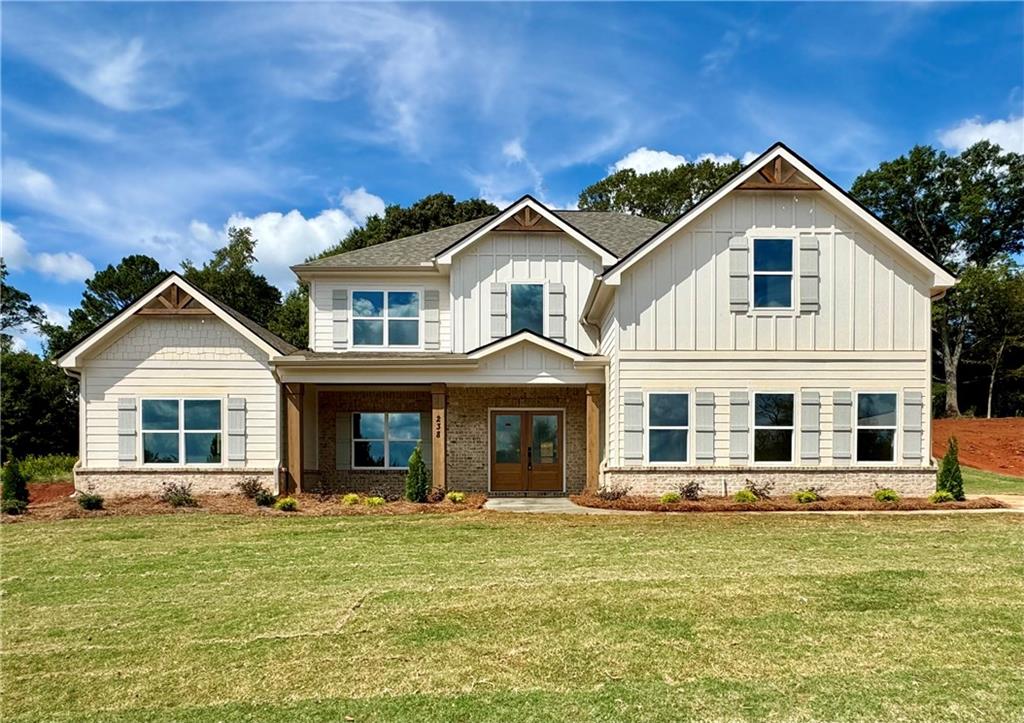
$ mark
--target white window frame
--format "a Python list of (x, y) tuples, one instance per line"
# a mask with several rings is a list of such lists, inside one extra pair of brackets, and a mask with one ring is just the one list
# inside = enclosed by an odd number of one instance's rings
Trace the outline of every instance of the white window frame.
[[(854, 393), (851, 425), (853, 438), (851, 446), (854, 464), (864, 466), (896, 466), (900, 457), (900, 430), (902, 426), (902, 394), (897, 390), (886, 389), (882, 390), (859, 390)], [(860, 461), (859, 456), (859, 443), (858, 439), (861, 426), (859, 418), (859, 399), (861, 395), (884, 395), (895, 396), (895, 411), (896, 419), (894, 425), (874, 426), (863, 426), (867, 430), (893, 430), (893, 460), (870, 460)]]
[[(354, 350), (376, 350), (388, 348), (399, 350), (416, 351), (424, 349), (424, 291), (422, 287), (412, 287), (390, 288), (375, 286), (349, 287), (349, 306), (348, 311), (351, 342), (350, 348)], [(418, 343), (414, 345), (391, 345), (389, 338), (389, 330), (388, 301), (390, 293), (417, 293), (419, 300), (419, 312), (416, 318)], [(355, 324), (356, 320), (381, 320), (383, 328), (382, 344), (355, 344)], [(382, 315), (370, 317), (356, 315), (354, 310), (355, 296), (359, 292), (368, 293), (382, 293), (384, 297), (383, 302)], [(394, 317), (394, 320), (412, 321), (415, 317)]]
[[(797, 457), (796, 443), (799, 426), (798, 416), (799, 412), (798, 398), (795, 392), (788, 390), (762, 390), (752, 391), (750, 398), (750, 453), (749, 458), (754, 465), (761, 466), (789, 466), (795, 464)], [(792, 426), (757, 425), (756, 403), (758, 394), (788, 395), (792, 398), (793, 406), (793, 421)], [(789, 461), (757, 461), (756, 456), (756, 434), (757, 430), (787, 430), (791, 431), (790, 457)]]
[[(351, 468), (358, 470), (407, 470), (409, 465), (399, 466), (390, 466), (390, 441), (389, 437), (390, 419), (390, 414), (414, 414), (418, 416), (420, 421), (420, 434), (422, 435), (422, 412), (412, 411), (393, 411), (389, 412), (371, 411), (353, 411), (351, 415), (350, 427), (351, 431), (350, 438), (350, 452)], [(384, 466), (356, 466), (355, 444), (360, 441), (365, 442), (373, 442), (384, 441)], [(355, 418), (356, 414), (384, 414), (384, 439), (363, 437), (357, 438), (355, 434)], [(422, 445), (422, 436), (415, 440), (397, 439), (392, 441), (405, 443), (415, 441), (417, 445)]]
[[(695, 403), (694, 391), (686, 389), (650, 389), (644, 391), (644, 408), (643, 457), (644, 465), (658, 467), (692, 466), (694, 457), (693, 438)], [(651, 426), (650, 421), (650, 395), (687, 395), (687, 419), (688, 423), (686, 427), (674, 425), (669, 426), (661, 425)], [(686, 459), (682, 461), (651, 461), (650, 456), (650, 431), (655, 430), (679, 430), (683, 428), (686, 432)]]
[(545, 337), (549, 336), (548, 311), (548, 284), (547, 280), (542, 279), (538, 280), (522, 280), (508, 281), (508, 294), (506, 304), (506, 313), (507, 319), (506, 332), (506, 336), (512, 335), (512, 287), (519, 285), (541, 286), (542, 290), (542, 330), (541, 335)]
[[(226, 462), (225, 433), (225, 423), (226, 404), (224, 397), (160, 396), (140, 397), (137, 411), (138, 423), (137, 458), (141, 466), (160, 468), (210, 468), (224, 466)], [(220, 435), (220, 462), (187, 462), (185, 452), (185, 433), (216, 433)], [(143, 405), (148, 401), (176, 401), (178, 405), (178, 430), (146, 430), (143, 426)], [(184, 409), (184, 401), (217, 401), (220, 406), (220, 429), (193, 429), (185, 430)], [(178, 436), (178, 462), (170, 463), (145, 462), (144, 434), (171, 434), (176, 432)]]
[[(798, 312), (799, 304), (797, 297), (798, 289), (796, 280), (799, 276), (798, 263), (799, 259), (798, 246), (798, 234), (776, 229), (753, 229), (747, 234), (749, 246), (749, 281), (748, 292), (750, 301), (748, 315), (793, 315)], [(758, 240), (788, 240), (791, 245), (791, 271), (755, 271), (755, 246)], [(756, 307), (755, 284), (755, 275), (766, 276), (790, 276), (790, 307)]]

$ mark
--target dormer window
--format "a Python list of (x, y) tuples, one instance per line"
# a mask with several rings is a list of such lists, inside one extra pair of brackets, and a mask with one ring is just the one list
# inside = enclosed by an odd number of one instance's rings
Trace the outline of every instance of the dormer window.
[(421, 305), (419, 291), (397, 291), (357, 290), (352, 292), (352, 339), (354, 347), (379, 347), (383, 346), (416, 348), (420, 345)]
[(753, 243), (753, 308), (758, 309), (793, 309), (794, 251), (794, 243), (792, 238), (754, 238)]
[(525, 284), (512, 283), (511, 287), (510, 300), (510, 328), (509, 333), (513, 334), (524, 329), (532, 331), (539, 335), (544, 335), (544, 285), (531, 283)]

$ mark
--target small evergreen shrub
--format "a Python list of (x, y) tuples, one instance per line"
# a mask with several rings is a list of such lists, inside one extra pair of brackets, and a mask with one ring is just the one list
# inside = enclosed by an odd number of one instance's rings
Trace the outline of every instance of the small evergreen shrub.
[(663, 504), (669, 504), (681, 502), (683, 498), (681, 494), (677, 492), (667, 492), (662, 494), (659, 501)]
[(758, 501), (758, 497), (750, 489), (744, 488), (735, 493), (733, 500), (739, 503), (755, 503)]
[(947, 492), (956, 500), (961, 501), (965, 499), (962, 474), (958, 459), (958, 443), (955, 437), (950, 437), (947, 451), (940, 464), (937, 476), (937, 491)]
[(298, 502), (295, 498), (290, 496), (278, 499), (274, 504), (274, 508), (281, 511), (290, 512), (296, 511), (299, 509)]
[(690, 481), (679, 485), (678, 491), (680, 496), (685, 500), (694, 501), (698, 500), (703, 490), (703, 485), (697, 481)]
[(274, 505), (277, 497), (271, 492), (264, 488), (259, 489), (253, 498), (257, 506), (262, 507), (269, 507)]
[(246, 476), (239, 482), (234, 485), (241, 493), (244, 497), (255, 500), (259, 492), (265, 489), (258, 477), (252, 476)]
[(445, 497), (448, 501), (453, 503), (460, 504), (465, 501), (465, 493), (458, 491), (452, 491), (447, 493)]
[[(27, 507), (29, 500), (27, 485), (28, 479), (23, 470), (20, 462), (16, 460), (10, 460), (3, 467), (0, 477), (0, 499), (5, 501), (12, 500), (22, 503), (23, 507)], [(16, 512), (8, 514), (19, 514)]]
[(598, 490), (596, 494), (598, 498), (607, 501), (614, 501), (626, 496), (630, 492), (630, 487), (619, 485), (614, 485), (607, 487), (603, 487)]
[(376, 496), (372, 496), (364, 498), (364, 504), (370, 507), (378, 507), (382, 506), (386, 504), (386, 500), (382, 497)]
[(19, 515), (27, 510), (28, 505), (20, 500), (14, 499), (2, 499), (0, 502), (0, 513), (11, 515)]
[(929, 497), (929, 501), (932, 503), (937, 504), (947, 503), (955, 501), (955, 497), (949, 492), (945, 490), (938, 490)]
[(94, 511), (103, 509), (104, 498), (99, 494), (90, 491), (79, 493), (76, 497), (78, 505), (84, 510)]
[(160, 499), (173, 507), (198, 507), (199, 503), (192, 494), (192, 484), (183, 482), (166, 482), (161, 485), (161, 494)]
[(772, 481), (757, 482), (757, 481), (747, 479), (743, 489), (749, 491), (757, 500), (765, 500), (770, 498), (775, 485)]
[(422, 446), (418, 444), (409, 459), (405, 485), (405, 498), (411, 502), (426, 503), (430, 490), (430, 476), (422, 457)]
[(874, 499), (879, 502), (890, 503), (895, 503), (901, 500), (901, 495), (894, 490), (889, 488), (880, 488), (875, 491), (873, 495)]
[(341, 500), (344, 505), (354, 505), (358, 504), (360, 500), (360, 496), (355, 493), (348, 493), (343, 496)]
[(805, 504), (819, 501), (823, 499), (817, 490), (813, 488), (809, 488), (796, 491), (792, 496), (795, 501), (802, 504)]

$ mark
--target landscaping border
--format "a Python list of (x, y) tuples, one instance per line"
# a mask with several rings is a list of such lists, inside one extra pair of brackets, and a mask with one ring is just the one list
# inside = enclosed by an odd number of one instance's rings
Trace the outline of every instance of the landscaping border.
[(576, 504), (585, 507), (623, 511), (668, 512), (789, 512), (820, 511), (912, 511), (929, 510), (944, 511), (982, 509), (1000, 509), (1010, 507), (1005, 503), (989, 497), (942, 503), (932, 503), (927, 498), (905, 497), (896, 502), (880, 502), (872, 497), (858, 496), (838, 496), (807, 503), (800, 503), (788, 497), (774, 497), (750, 503), (737, 502), (729, 498), (702, 498), (698, 500), (683, 500), (679, 502), (661, 502), (658, 498), (627, 495), (615, 500), (603, 499), (595, 495), (574, 495), (569, 498)]

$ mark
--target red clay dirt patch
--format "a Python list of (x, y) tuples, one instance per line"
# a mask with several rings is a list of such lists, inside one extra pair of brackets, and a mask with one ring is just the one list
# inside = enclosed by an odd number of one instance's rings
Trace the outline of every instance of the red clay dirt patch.
[(74, 486), (72, 483), (58, 482), (53, 483), (28, 483), (27, 487), (29, 495), (30, 504), (39, 504), (54, 501), (69, 497), (74, 491)]
[(1016, 418), (979, 419), (967, 418), (933, 420), (932, 432), (932, 454), (938, 461), (945, 455), (949, 438), (955, 435), (959, 444), (959, 459), (961, 464), (986, 471), (1024, 477), (1024, 417)]
[(879, 502), (872, 497), (842, 496), (832, 497), (812, 503), (798, 503), (790, 497), (771, 498), (753, 503), (739, 503), (727, 498), (704, 498), (694, 501), (683, 501), (676, 503), (662, 503), (658, 498), (625, 496), (616, 500), (605, 500), (589, 495), (580, 495), (569, 498), (580, 506), (629, 511), (676, 512), (747, 512), (832, 511), (897, 511), (930, 510), (994, 509), (1010, 507), (1005, 503), (989, 497), (939, 504), (930, 502), (927, 498), (906, 498), (894, 503)]

